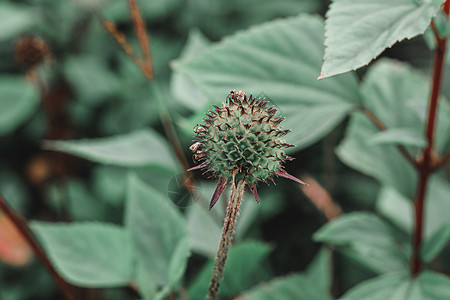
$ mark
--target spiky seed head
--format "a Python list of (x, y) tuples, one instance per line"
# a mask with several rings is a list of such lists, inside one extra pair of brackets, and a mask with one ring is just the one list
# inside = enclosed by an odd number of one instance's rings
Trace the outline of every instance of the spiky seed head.
[(283, 119), (276, 114), (277, 110), (264, 99), (249, 97), (243, 92), (231, 91), (227, 98), (221, 107), (216, 106), (206, 114), (205, 124), (199, 125), (193, 130), (197, 134), (195, 143), (190, 148), (194, 153), (194, 158), (201, 161), (205, 169), (220, 177), (230, 180), (234, 177), (236, 181), (244, 180), (249, 184), (260, 181), (266, 181), (275, 175), (282, 167), (282, 163), (289, 158), (285, 153), (285, 149), (293, 146), (286, 143), (283, 138), (290, 131), (281, 129), (280, 124)]

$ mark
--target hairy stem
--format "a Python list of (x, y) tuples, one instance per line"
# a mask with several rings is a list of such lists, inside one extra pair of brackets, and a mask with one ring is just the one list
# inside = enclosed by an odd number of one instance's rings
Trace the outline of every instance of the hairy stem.
[(12, 222), (18, 230), (22, 235), (36, 256), (44, 265), (48, 270), (53, 277), (55, 281), (67, 300), (75, 300), (76, 298), (73, 292), (72, 286), (68, 283), (59, 275), (54, 267), (40, 246), (34, 238), (25, 222), (23, 221), (21, 217), (14, 212), (8, 205), (1, 195), (0, 198), (0, 208), (3, 212)]
[[(437, 42), (437, 46), (435, 50), (432, 77), (432, 86), (429, 103), (426, 125), (425, 133), (427, 144), (423, 151), (422, 158), (418, 161), (417, 166), (419, 177), (419, 183), (417, 193), (415, 198), (414, 207), (415, 218), (413, 242), (413, 251), (411, 261), (411, 274), (414, 278), (422, 271), (422, 262), (420, 256), (420, 248), (423, 240), (424, 224), (424, 212), (426, 192), (430, 176), (435, 169), (435, 161), (433, 158), (433, 153), (435, 126), (437, 114), (438, 102), (441, 88), (444, 62), (446, 49), (446, 39), (439, 36), (435, 30)], [(443, 10), (447, 18), (450, 12), (450, 2), (446, 0)]]
[(214, 267), (207, 298), (209, 300), (217, 300), (221, 281), (223, 276), (223, 272), (225, 265), (229, 248), (231, 247), (235, 224), (242, 198), (244, 193), (245, 181), (241, 180), (236, 186), (233, 180), (233, 188), (232, 192), (227, 208), (227, 214), (224, 223), (222, 236), (218, 252), (216, 258), (216, 262)]

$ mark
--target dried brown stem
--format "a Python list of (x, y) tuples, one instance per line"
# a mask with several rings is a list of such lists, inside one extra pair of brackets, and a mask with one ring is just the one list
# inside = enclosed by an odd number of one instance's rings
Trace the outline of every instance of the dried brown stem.
[(141, 49), (144, 55), (144, 59), (141, 65), (143, 71), (147, 78), (153, 79), (154, 75), (151, 56), (149, 48), (149, 39), (147, 35), (146, 29), (137, 5), (135, 0), (129, 0), (130, 9), (136, 35), (140, 43)]
[[(117, 29), (114, 23), (106, 20), (98, 13), (97, 15), (102, 25), (111, 35), (116, 41), (122, 49), (144, 73), (146, 79), (151, 83), (154, 78), (154, 73), (150, 50), (148, 45), (149, 43), (149, 39), (145, 27), (145, 23), (142, 18), (135, 0), (129, 0), (130, 9), (136, 35), (140, 43), (141, 49), (144, 55), (144, 61), (134, 53), (133, 49), (126, 39), (125, 35), (119, 31)], [(161, 121), (165, 133), (177, 158), (185, 171), (189, 168), (189, 164), (185, 156), (173, 124), (173, 121), (166, 107), (166, 104), (160, 99), (161, 93), (159, 86), (155, 83), (153, 85), (158, 95), (156, 97), (160, 104), (159, 111)], [(194, 193), (195, 187), (195, 181), (193, 177), (185, 173), (185, 188), (195, 197)]]
[(228, 252), (232, 244), (232, 240), (236, 221), (244, 191), (245, 181), (243, 180), (235, 184), (233, 179), (233, 188), (232, 192), (227, 208), (227, 214), (224, 223), (222, 236), (218, 252), (216, 258), (216, 262), (214, 267), (207, 298), (209, 300), (217, 300), (221, 281), (222, 280), (225, 263), (227, 258)]
[(76, 298), (73, 292), (73, 287), (68, 283), (59, 275), (54, 267), (43, 250), (32, 235), (30, 230), (27, 225), (20, 216), (13, 211), (8, 205), (2, 196), (0, 194), (0, 208), (3, 212), (12, 222), (18, 230), (23, 236), (29, 246), (32, 250), (36, 256), (43, 264), (48, 270), (54, 279), (56, 283), (67, 300), (75, 300)]

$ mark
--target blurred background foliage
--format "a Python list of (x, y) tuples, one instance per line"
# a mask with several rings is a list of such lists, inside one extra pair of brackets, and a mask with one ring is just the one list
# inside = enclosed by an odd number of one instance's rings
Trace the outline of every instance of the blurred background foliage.
[[(171, 67), (202, 52), (209, 45), (239, 31), (279, 18), (306, 13), (323, 16), (329, 1), (307, 0), (137, 0), (151, 40), (151, 51), (155, 80), (150, 84), (141, 71), (123, 51), (101, 23), (101, 19), (112, 21), (135, 49), (139, 48), (126, 0), (2, 0), (0, 7), (0, 192), (13, 209), (29, 220), (73, 222), (82, 221), (124, 224), (124, 208), (130, 171), (157, 193), (172, 200), (186, 218), (193, 251), (181, 284), (193, 299), (201, 299), (209, 280), (209, 271), (218, 244), (225, 201), (209, 213), (205, 213), (200, 200), (194, 203), (182, 185), (184, 167), (175, 158), (166, 139), (161, 116), (169, 112), (186, 157), (192, 167), (190, 147), (193, 134), (192, 129), (211, 102), (221, 103), (229, 91), (224, 89), (220, 98), (215, 99), (198, 89), (180, 72), (175, 73)], [(289, 275), (288, 280), (294, 286), (306, 287), (316, 271), (320, 273), (325, 286), (332, 280), (323, 277), (329, 270), (319, 264), (330, 257), (311, 237), (328, 219), (293, 182), (276, 180), (276, 186), (261, 184), (259, 190), (261, 206), (247, 196), (238, 223), (235, 247), (229, 258), (230, 277), (240, 274), (234, 285), (225, 283), (221, 295), (231, 298), (262, 282), (281, 276), (305, 271), (307, 275)], [(381, 185), (374, 179), (350, 169), (338, 160), (334, 151), (343, 138), (348, 121), (343, 113), (336, 127), (331, 126), (323, 138), (311, 139), (291, 154), (297, 159), (286, 165), (288, 171), (301, 178), (309, 177), (319, 198), (329, 195), (343, 211), (375, 210)], [(60, 293), (42, 265), (36, 260), (4, 216), (0, 216), (0, 296), (1, 300), (61, 299)], [(358, 263), (351, 253), (335, 253), (332, 294), (338, 296), (363, 279), (373, 276), (377, 272)], [(426, 73), (430, 67), (430, 52), (423, 38), (416, 38), (389, 49), (382, 55), (406, 61)], [(42, 141), (108, 137), (126, 135), (126, 139), (106, 140), (104, 147), (112, 149), (107, 155), (98, 155), (89, 145), (46, 143), (47, 148), (62, 150), (88, 159), (42, 149)], [(137, 292), (130, 287), (106, 288), (101, 289), (79, 288), (82, 299), (138, 299)], [(198, 175), (196, 188), (206, 202), (212, 194), (214, 187), (212, 182)], [(265, 299), (256, 290), (246, 295), (246, 299)], [(448, 256), (438, 267), (448, 272)], [(264, 40), (260, 46), (273, 47), (274, 41)], [(364, 67), (356, 74), (361, 78), (367, 71)], [(37, 232), (46, 226), (35, 223)], [(450, 89), (445, 86), (445, 94), (450, 98)], [(124, 159), (124, 154), (133, 156), (134, 160)], [(271, 99), (277, 105), (277, 98), (271, 93)], [(140, 149), (135, 149), (136, 143), (143, 143)], [(316, 256), (317, 265), (310, 265)]]

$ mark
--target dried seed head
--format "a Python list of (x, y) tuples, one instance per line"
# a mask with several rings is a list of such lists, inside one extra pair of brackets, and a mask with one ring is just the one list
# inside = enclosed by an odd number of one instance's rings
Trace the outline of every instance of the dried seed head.
[(229, 181), (246, 181), (259, 204), (255, 186), (259, 180), (266, 182), (275, 175), (285, 177), (305, 185), (304, 182), (285, 172), (282, 165), (284, 161), (293, 159), (284, 154), (285, 149), (294, 146), (284, 142), (283, 137), (291, 130), (282, 130), (280, 124), (284, 119), (276, 115), (277, 109), (272, 106), (268, 108), (268, 102), (264, 99), (256, 99), (250, 95), (249, 99), (244, 92), (231, 91), (226, 102), (220, 107), (216, 106), (206, 114), (205, 124), (197, 126), (193, 131), (197, 134), (196, 141), (190, 148), (194, 153), (194, 159), (203, 161), (203, 163), (189, 170), (204, 169), (219, 177), (219, 183), (211, 201), (210, 208), (215, 204)]
[(47, 44), (41, 39), (36, 37), (24, 37), (17, 41), (15, 45), (15, 57), (18, 62), (28, 68), (32, 68), (50, 57), (51, 53), (49, 48)]

